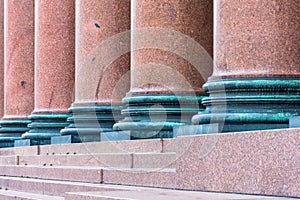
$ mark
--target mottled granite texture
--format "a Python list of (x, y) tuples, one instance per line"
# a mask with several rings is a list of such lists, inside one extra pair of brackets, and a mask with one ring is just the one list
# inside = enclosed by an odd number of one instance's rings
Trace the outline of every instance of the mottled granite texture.
[[(167, 0), (158, 1), (154, 0), (137, 0), (132, 2), (132, 47), (132, 51), (131, 88), (130, 93), (155, 94), (190, 93), (203, 93), (201, 87), (212, 71), (212, 63), (205, 64), (201, 63), (201, 59), (195, 62), (194, 55), (198, 56), (205, 55), (203, 59), (207, 61), (211, 59), (213, 47), (213, 1), (201, 0), (175, 0), (171, 1)], [(208, 73), (202, 74), (202, 68), (207, 68)], [(199, 50), (197, 44), (202, 46), (202, 52), (196, 51)], [(139, 29), (144, 29), (144, 32), (140, 32)]]
[(284, 129), (280, 130), (276, 130), (239, 133), (222, 134), (204, 135), (200, 136), (177, 138), (182, 146), (187, 146), (180, 157), (177, 161), (177, 187), (181, 189), (188, 189), (205, 191), (228, 192), (254, 194), (259, 194), (283, 196), (300, 197), (299, 179), (299, 162), (300, 156), (299, 151), (300, 139), (300, 129)]
[(300, 1), (290, 0), (274, 0), (262, 1), (250, 0), (246, 1), (230, 0), (217, 0), (215, 3), (216, 10), (215, 27), (215, 42), (214, 53), (215, 63), (214, 76), (233, 77), (239, 76), (244, 77), (262, 77), (277, 76), (300, 77), (300, 58), (299, 54), (300, 42), (299, 38), (300, 32)]
[(4, 113), (4, 0), (1, 0), (0, 3), (0, 41), (1, 39), (0, 48), (0, 119), (1, 119)]
[(113, 100), (115, 104), (120, 104), (121, 100), (129, 89), (129, 79), (130, 57), (129, 53), (130, 49), (130, 0), (78, 0), (77, 4), (76, 19), (77, 23), (76, 32), (76, 70), (75, 103), (84, 103), (111, 104)]
[(5, 67), (5, 72), (4, 85), (5, 89), (4, 100), (4, 119), (26, 119), (27, 117), (32, 111), (34, 107), (34, 0), (25, 0), (21, 1), (17, 0), (5, 0), (5, 33), (4, 31), (5, 39), (4, 59)]
[(66, 112), (73, 100), (75, 61), (75, 0), (68, 0), (64, 1), (56, 0), (37, 0), (35, 5), (36, 9), (35, 20), (35, 43), (36, 52), (35, 55), (35, 105), (34, 112)]

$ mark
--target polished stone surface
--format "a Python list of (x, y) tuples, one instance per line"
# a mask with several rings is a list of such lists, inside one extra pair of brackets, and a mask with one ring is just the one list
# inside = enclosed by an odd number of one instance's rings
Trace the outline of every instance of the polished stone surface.
[(205, 191), (245, 193), (252, 194), (300, 197), (299, 183), (300, 179), (299, 174), (299, 139), (300, 129), (284, 129), (280, 130), (274, 130), (239, 133), (217, 134), (182, 138), (176, 143), (186, 150), (178, 149), (181, 155), (177, 161), (177, 187), (183, 189), (200, 190)]
[[(71, 144), (16, 148), (17, 149), (0, 149), (0, 175), (7, 178), (0, 177), (0, 181), (6, 179), (25, 177), (30, 177), (24, 180), (27, 184), (19, 184), (15, 185), (18, 181), (11, 180), (11, 187), (31, 189), (24, 185), (33, 185), (32, 178), (62, 181), (74, 181), (96, 183), (158, 187), (187, 190), (207, 191), (263, 195), (267, 195), (292, 197), (300, 198), (299, 187), (298, 165), (299, 155), (298, 150), (300, 129), (284, 129), (282, 130), (256, 131), (240, 133), (212, 134), (193, 136), (178, 137), (174, 139), (146, 140)], [(53, 191), (45, 181), (48, 188), (42, 191)]]
[(1, 129), (0, 130), (0, 147), (10, 147), (14, 146), (14, 140), (21, 139), (21, 134), (28, 130), (27, 126), (30, 121), (27, 120), (27, 116), (32, 112), (34, 105), (34, 0), (28, 0), (21, 1), (14, 0), (10, 1), (6, 0), (4, 2), (5, 15), (4, 24), (5, 28), (4, 33), (4, 45), (5, 43), (4, 54), (4, 114), (2, 119), (0, 122)]
[(214, 58), (215, 62), (213, 75), (203, 87), (205, 91), (209, 93), (209, 97), (204, 99), (202, 103), (206, 108), (206, 110), (193, 117), (192, 122), (196, 124), (219, 123), (222, 132), (234, 132), (273, 129), (281, 129), (289, 127), (289, 118), (300, 115), (300, 100), (299, 96), (300, 84), (300, 63), (299, 50), (300, 42), (299, 38), (300, 30), (299, 26), (300, 20), (299, 14), (300, 10), (300, 2), (292, 0), (279, 0), (259, 1), (251, 0), (247, 1), (229, 0), (216, 0), (215, 5)]
[(78, 138), (77, 140), (83, 142), (100, 141), (100, 132), (111, 132), (114, 123), (121, 119), (121, 100), (129, 90), (130, 46), (130, 0), (81, 0), (77, 1), (76, 20), (77, 25), (76, 28), (76, 75), (75, 90), (75, 101), (69, 109), (71, 116), (68, 120), (69, 126), (61, 131), (61, 135), (72, 135)]
[(170, 1), (141, 0), (137, 1), (132, 1), (131, 46), (131, 86), (130, 91), (122, 101), (128, 107), (121, 112), (125, 119), (114, 125), (114, 130), (132, 131), (132, 139), (159, 138), (168, 138), (173, 137), (173, 126), (185, 125), (191, 123), (191, 117), (199, 111), (203, 109), (200, 104), (201, 100), (206, 94), (201, 88), (211, 74), (213, 67), (212, 57), (213, 45), (213, 1), (199, 0), (188, 0), (184, 1), (178, 0)]
[(35, 105), (34, 112), (38, 113), (45, 112), (60, 112), (67, 113), (67, 110), (71, 104), (74, 90), (75, 62), (75, 0), (69, 0), (63, 1), (57, 0), (36, 0), (35, 29), (35, 49), (36, 47), (35, 56)]
[(121, 104), (121, 100), (129, 89), (129, 76), (128, 72), (130, 67), (130, 54), (129, 56), (130, 46), (130, 0), (79, 0), (77, 3), (76, 18), (78, 26), (76, 28), (76, 42), (77, 46), (76, 55), (76, 70), (75, 103), (90, 103), (94, 102), (107, 105), (112, 104)]
[(57, 0), (35, 0), (35, 58), (35, 103), (34, 110), (29, 118), (33, 122), (29, 125), (30, 131), (22, 135), (23, 138), (33, 140), (34, 145), (50, 144), (51, 136), (56, 136), (60, 135), (60, 130), (67, 126), (68, 109), (73, 101), (74, 91), (75, 69), (75, 0), (69, 0), (63, 1)]
[(4, 51), (5, 77), (4, 84), (5, 90), (4, 99), (4, 119), (26, 119), (29, 114), (33, 111), (34, 105), (34, 0), (25, 0), (21, 1), (15, 0), (5, 0), (5, 7), (6, 11), (5, 22), (5, 47)]
[(300, 1), (288, 0), (279, 0), (259, 1), (251, 0), (247, 1), (229, 0), (215, 0), (216, 13), (215, 24), (216, 28), (215, 35), (215, 51), (214, 55), (215, 61), (215, 65), (214, 76), (233, 77), (262, 77), (277, 76), (300, 77), (300, 63), (299, 50), (300, 42), (299, 38), (300, 32), (299, 24), (300, 18), (299, 12), (300, 6)]
[[(199, 0), (188, 0), (184, 1), (178, 0), (171, 1), (165, 0), (161, 1), (149, 0), (132, 1), (133, 18), (132, 21), (132, 46), (131, 71), (131, 93), (155, 94), (190, 93), (203, 93), (201, 88), (212, 71), (212, 62), (205, 63), (204, 61), (211, 60), (213, 48), (213, 1)], [(194, 56), (201, 58), (196, 63)], [(202, 51), (195, 51), (199, 50), (197, 45), (201, 45)], [(139, 31), (144, 28), (144, 32)], [(203, 74), (203, 70), (208, 72)]]

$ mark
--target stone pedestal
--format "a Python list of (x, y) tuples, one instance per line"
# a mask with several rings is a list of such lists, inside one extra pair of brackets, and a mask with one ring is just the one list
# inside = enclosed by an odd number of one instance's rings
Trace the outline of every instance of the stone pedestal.
[(192, 116), (202, 108), (199, 104), (202, 98), (206, 95), (204, 91), (200, 89), (210, 75), (212, 70), (213, 12), (213, 2), (204, 0), (168, 1), (139, 0), (137, 1), (132, 1), (132, 31), (131, 38), (132, 42), (131, 53), (131, 90), (123, 100), (123, 103), (127, 105), (127, 109), (122, 110), (125, 119), (114, 126), (115, 130), (130, 130), (132, 135), (132, 139), (139, 138), (149, 138), (172, 137), (173, 127), (180, 125), (190, 124)]
[(21, 139), (21, 135), (28, 130), (27, 126), (30, 121), (26, 118), (33, 111), (34, 97), (34, 0), (25, 0), (21, 1), (13, 0), (4, 0), (5, 19), (4, 22), (5, 23), (4, 40), (5, 44), (4, 53), (4, 68), (5, 66), (4, 75), (4, 115), (0, 124), (2, 127), (0, 130), (0, 147), (9, 147), (14, 145), (14, 140)]
[(299, 36), (300, 32), (299, 25), (299, 12), (300, 2), (291, 0), (278, 1), (274, 0), (268, 1), (248, 1), (226, 0), (217, 0), (215, 4), (215, 41), (214, 56), (215, 60), (214, 73), (204, 88), (211, 96), (203, 100), (203, 104), (207, 107), (206, 111), (201, 113), (193, 118), (194, 124), (217, 123), (223, 125), (223, 132), (258, 130), (265, 129), (288, 128), (289, 124), (289, 118), (300, 114), (300, 99), (299, 95), (300, 87), (300, 64), (299, 49), (300, 43)]
[(76, 138), (78, 142), (100, 141), (100, 132), (111, 132), (114, 123), (121, 119), (121, 113), (122, 105), (121, 100), (129, 89), (129, 77), (130, 57), (129, 53), (130, 49), (130, 0), (78, 0), (76, 5), (77, 13), (76, 18), (77, 23), (76, 30), (76, 70), (75, 93), (75, 101), (69, 110), (72, 115), (68, 120), (70, 124), (67, 128), (61, 131), (62, 135), (71, 135)]
[(49, 144), (52, 136), (60, 135), (60, 130), (69, 124), (67, 123), (68, 109), (72, 102), (74, 82), (75, 60), (75, 0), (64, 0), (66, 1), (54, 0), (49, 1), (41, 0), (36, 0), (35, 3), (35, 57), (35, 104), (33, 113), (29, 117), (33, 123), (29, 124), (30, 131), (21, 136), (25, 139), (29, 139), (33, 140), (32, 144)]

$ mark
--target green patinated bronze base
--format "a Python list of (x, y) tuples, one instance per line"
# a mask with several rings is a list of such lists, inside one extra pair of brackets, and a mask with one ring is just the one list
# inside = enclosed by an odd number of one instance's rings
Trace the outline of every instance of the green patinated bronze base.
[(1, 128), (0, 129), (0, 148), (10, 147), (14, 147), (14, 141), (22, 139), (21, 135), (30, 129), (26, 126), (32, 121), (28, 120), (23, 120), (17, 119), (19, 120), (6, 120), (0, 121)]
[(222, 132), (228, 132), (247, 131), (273, 129), (288, 128), (289, 126), (289, 118), (300, 115), (300, 79), (274, 78), (263, 78), (259, 79), (255, 78), (250, 79), (219, 79), (215, 80), (213, 79), (204, 85), (204, 90), (208, 92), (210, 96), (202, 101), (203, 105), (206, 106), (206, 110), (193, 117), (193, 124), (201, 124), (218, 123), (222, 128)]
[(68, 126), (67, 119), (69, 116), (69, 114), (59, 113), (34, 113), (29, 116), (29, 119), (33, 122), (28, 125), (30, 129), (29, 131), (22, 135), (23, 140), (24, 139), (30, 139), (32, 145), (41, 145), (50, 144), (51, 138), (51, 137), (56, 136), (60, 136), (60, 130), (67, 126)]
[(122, 130), (131, 132), (131, 139), (166, 138), (173, 138), (173, 127), (178, 126), (191, 124), (191, 117), (198, 112), (204, 108), (199, 106), (203, 96), (181, 95), (135, 95), (129, 95), (123, 99), (123, 103), (127, 105), (126, 109), (122, 110), (122, 113), (125, 119), (114, 125), (114, 130), (118, 131)]
[(61, 131), (61, 135), (64, 136), (69, 135), (73, 136), (73, 141), (80, 142), (89, 142), (100, 141), (101, 136), (100, 135), (101, 132), (109, 132), (113, 131), (113, 125), (122, 118), (121, 114), (122, 106), (116, 105), (111, 105), (89, 104), (73, 104), (69, 111), (72, 116), (68, 118), (69, 126), (62, 130)]

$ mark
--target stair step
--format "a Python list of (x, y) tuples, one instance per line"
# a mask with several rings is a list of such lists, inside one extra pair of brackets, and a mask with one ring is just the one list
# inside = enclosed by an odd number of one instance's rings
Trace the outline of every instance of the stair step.
[(52, 180), (76, 181), (82, 182), (93, 183), (98, 183), (102, 182), (102, 168), (98, 167), (72, 166), (29, 166), (7, 165), (2, 165), (0, 168), (0, 176), (24, 177), (36, 178)]
[(40, 146), (25, 146), (27, 147), (22, 147), (6, 148), (1, 148), (0, 151), (0, 156), (7, 155), (38, 155), (39, 153)]
[(17, 165), (18, 163), (18, 156), (13, 155), (9, 155), (7, 156), (0, 156), (0, 165)]
[(10, 165), (0, 166), (0, 176), (23, 177), (43, 179), (52, 180), (75, 181), (89, 183), (99, 183), (118, 184), (140, 186), (158, 187), (167, 188), (176, 188), (176, 169), (172, 168), (112, 168), (77, 166), (20, 166), (16, 165), (8, 166)]
[(0, 190), (0, 199), (3, 200), (64, 200), (64, 197), (54, 196), (45, 195), (30, 193), (26, 192), (22, 192), (9, 190)]
[(103, 142), (95, 142), (85, 143), (71, 144), (49, 145), (40, 146), (39, 152), (41, 155), (62, 154), (75, 154), (73, 153), (80, 154), (103, 153), (126, 153), (149, 152), (163, 152), (163, 139), (154, 139), (152, 140), (121, 141)]
[(103, 182), (106, 184), (116, 184), (134, 186), (145, 186), (149, 187), (168, 188), (174, 189), (177, 187), (176, 178), (176, 169), (172, 168), (151, 168), (147, 169), (145, 168), (137, 169), (139, 168), (125, 169), (117, 169), (109, 168), (105, 169), (104, 167), (103, 172)]
[(270, 197), (251, 195), (234, 194), (216, 193), (203, 192), (183, 191), (171, 190), (163, 189), (151, 189), (141, 188), (136, 190), (126, 191), (99, 192), (90, 192), (82, 193), (70, 192), (65, 195), (65, 200), (124, 200), (151, 200), (155, 199), (164, 200), (206, 200), (265, 200), (286, 200), (291, 198)]
[(22, 165), (41, 165), (39, 166), (45, 165), (50, 166), (48, 165), (57, 166), (84, 166), (107, 167), (119, 167), (130, 168), (132, 165), (132, 155), (130, 154), (120, 153), (116, 153), (114, 154), (84, 154), (76, 155), (53, 155), (31, 156), (20, 156), (19, 159), (19, 164)]
[(123, 190), (127, 189), (124, 187), (100, 184), (86, 183), (79, 182), (65, 181), (59, 181), (40, 179), (29, 178), (7, 177), (0, 176), (0, 187), (0, 191), (13, 191), (28, 192), (38, 194), (50, 195), (59, 196), (63, 196), (67, 192), (78, 192), (101, 191), (111, 191)]
[(9, 164), (13, 164), (17, 162), (17, 160), (19, 165), (23, 165), (58, 166), (88, 166), (107, 167), (130, 168), (134, 167), (137, 168), (151, 168), (168, 167), (174, 163), (176, 154), (174, 153), (118, 153), (109, 153), (103, 154), (91, 154), (61, 155), (63, 154), (55, 155), (26, 156), (20, 156), (16, 159), (15, 157), (11, 156), (0, 158), (0, 162), (2, 165)]

